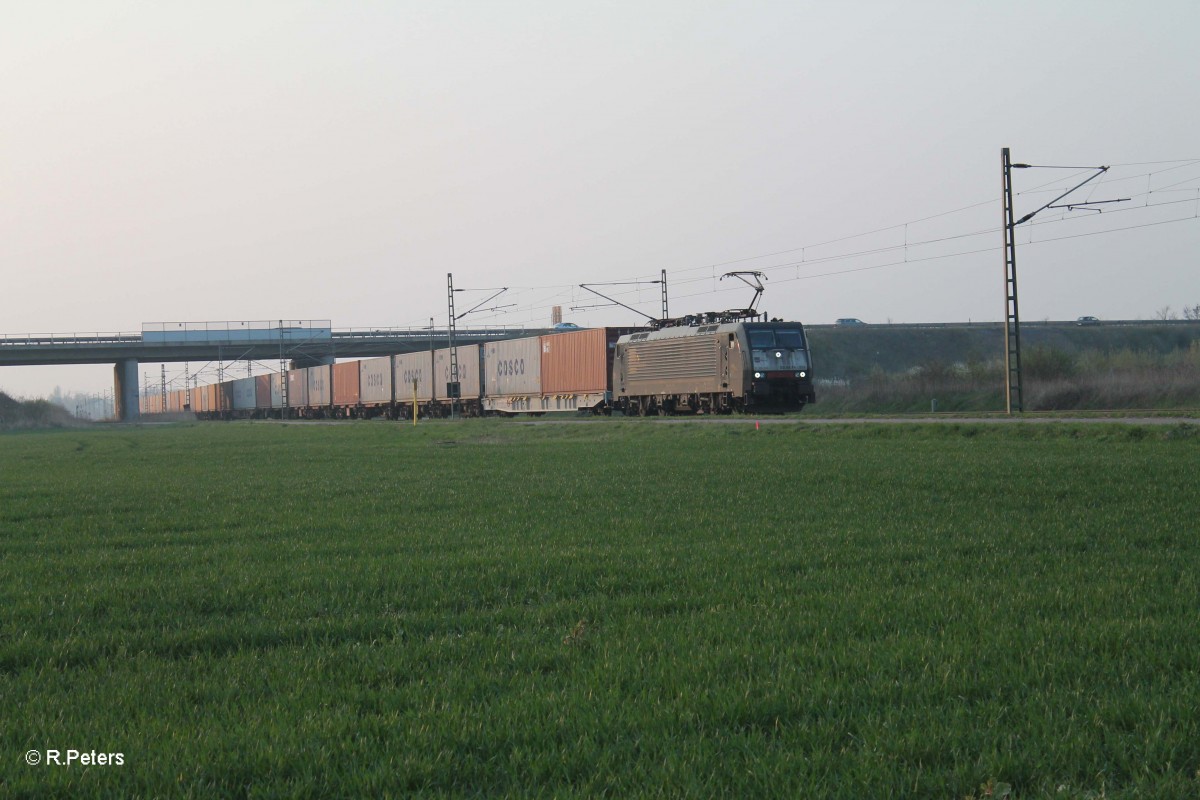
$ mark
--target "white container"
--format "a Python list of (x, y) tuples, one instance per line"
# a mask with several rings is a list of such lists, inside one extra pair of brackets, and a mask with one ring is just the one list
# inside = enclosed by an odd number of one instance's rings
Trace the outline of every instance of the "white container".
[(509, 413), (541, 410), (541, 350), (539, 337), (526, 338), (488, 343), (485, 347), (484, 369), (485, 409)]
[(307, 368), (307, 405), (314, 407), (322, 407), (329, 406), (332, 401), (332, 378), (330, 365), (321, 365)]
[[(460, 386), (460, 398), (464, 400), (480, 398), (481, 374), (480, 344), (457, 346), (458, 379)], [(447, 397), (446, 388), (451, 379), (450, 349), (445, 348), (437, 351), (434, 355), (434, 372), (436, 379), (435, 391), (438, 398), (443, 399)]]
[(385, 405), (393, 402), (393, 357), (387, 356), (379, 358), (367, 359), (360, 362), (360, 402), (367, 406)]
[(415, 385), (415, 396), (418, 403), (429, 401), (433, 397), (432, 364), (432, 355), (428, 350), (392, 356), (395, 382), (395, 400), (399, 403), (412, 402), (414, 395), (414, 381)]

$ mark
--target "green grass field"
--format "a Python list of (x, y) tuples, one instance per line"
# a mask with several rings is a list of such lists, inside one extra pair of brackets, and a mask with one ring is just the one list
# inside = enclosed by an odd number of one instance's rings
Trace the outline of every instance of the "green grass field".
[[(213, 424), (0, 434), (0, 708), (0, 795), (152, 797), (513, 796), (864, 797), (1194, 797), (1200, 794), (1200, 427), (1107, 425), (843, 426), (660, 423), (652, 420), (530, 426), (504, 421), (396, 425)], [(29, 766), (24, 755), (53, 749), (123, 753), (121, 766)]]

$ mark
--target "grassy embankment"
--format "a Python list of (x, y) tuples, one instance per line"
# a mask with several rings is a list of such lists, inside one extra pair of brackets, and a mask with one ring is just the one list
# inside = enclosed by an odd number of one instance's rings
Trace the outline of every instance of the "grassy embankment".
[[(820, 330), (811, 335), (817, 374), (835, 382), (819, 386), (817, 413), (871, 413), (930, 412), (934, 400), (938, 411), (995, 411), (1004, 409), (1004, 366), (996, 354), (1002, 340), (996, 331), (976, 329), (938, 329), (922, 330), (877, 328), (869, 330)], [(1026, 410), (1200, 409), (1200, 326), (1144, 327), (1101, 328), (1032, 328), (1023, 333), (1022, 361)]]
[[(5, 701), (0, 794), (60, 796), (378, 796), (407, 794), (553, 796), (968, 796), (990, 781), (1020, 797), (1195, 797), (1200, 766), (1200, 544), (1195, 537), (1200, 439), (1196, 426), (809, 427), (598, 420), (590, 424), (526, 426), (505, 422), (327, 425), (239, 424), (7, 434), (0, 438), (0, 696)], [(27, 767), (26, 750), (122, 751), (123, 767)]]
[(85, 424), (71, 416), (67, 410), (46, 400), (17, 400), (0, 391), (0, 431), (22, 429), (78, 427)]

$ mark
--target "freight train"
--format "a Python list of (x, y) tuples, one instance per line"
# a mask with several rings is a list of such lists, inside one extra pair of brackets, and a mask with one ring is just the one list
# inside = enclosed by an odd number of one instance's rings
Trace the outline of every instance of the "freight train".
[(147, 414), (190, 411), (202, 419), (274, 418), (368, 418), (411, 419), (414, 412), (426, 417), (540, 414), (567, 411), (609, 414), (616, 410), (628, 415), (797, 411), (816, 400), (809, 349), (803, 326), (797, 322), (737, 321), (647, 329), (591, 328), (457, 347), (457, 381), (453, 381), (451, 349), (443, 348), (266, 374), (143, 397), (142, 412)]

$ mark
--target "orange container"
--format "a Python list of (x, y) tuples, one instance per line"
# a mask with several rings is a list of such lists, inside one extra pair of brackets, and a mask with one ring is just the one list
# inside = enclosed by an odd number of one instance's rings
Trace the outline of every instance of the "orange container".
[(350, 361), (333, 365), (333, 404), (337, 406), (354, 406), (358, 404), (360, 396), (360, 375), (361, 367), (359, 361)]
[(541, 336), (541, 390), (544, 395), (604, 392), (609, 388), (611, 377), (607, 329), (596, 328), (545, 335)]

